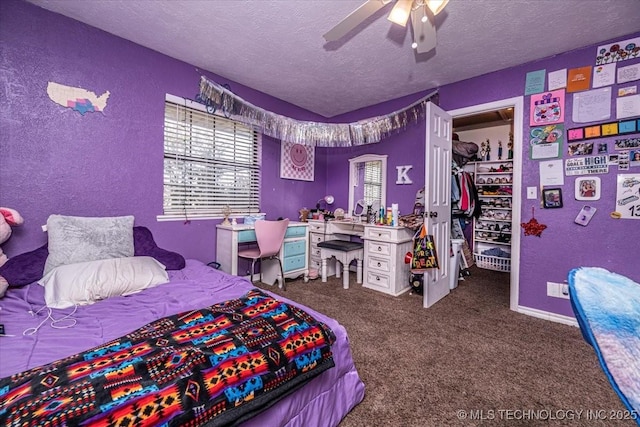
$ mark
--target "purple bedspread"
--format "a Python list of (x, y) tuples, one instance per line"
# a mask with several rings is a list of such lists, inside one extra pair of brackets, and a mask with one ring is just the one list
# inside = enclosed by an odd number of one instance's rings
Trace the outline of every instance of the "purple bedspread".
[[(35, 312), (44, 306), (44, 288), (35, 283), (21, 288), (12, 288), (0, 302), (0, 323), (5, 325), (5, 334), (13, 336), (0, 337), (0, 378), (42, 365), (96, 346), (124, 335), (158, 318), (201, 307), (239, 297), (253, 287), (250, 281), (215, 270), (196, 260), (188, 260), (183, 270), (169, 271), (171, 282), (125, 297), (113, 297), (91, 305), (78, 307), (73, 316), (77, 323), (69, 328), (53, 328), (49, 319), (34, 335), (22, 335), (27, 329), (37, 327), (47, 316), (46, 306), (35, 318), (29, 311)], [(364, 396), (364, 386), (355, 368), (346, 331), (337, 321), (293, 301), (274, 295), (278, 299), (297, 305), (330, 327), (337, 336), (333, 348), (335, 368), (328, 370), (294, 393), (284, 398), (268, 409), (247, 422), (242, 426), (335, 426)], [(59, 319), (72, 312), (71, 308), (63, 310), (52, 309), (53, 318)], [(54, 326), (62, 327), (70, 322), (63, 322)]]

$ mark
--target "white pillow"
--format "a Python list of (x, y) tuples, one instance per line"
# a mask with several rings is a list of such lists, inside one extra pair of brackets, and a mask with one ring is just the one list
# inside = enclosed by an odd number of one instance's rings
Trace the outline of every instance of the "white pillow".
[(54, 268), (63, 265), (96, 260), (134, 256), (134, 249), (133, 228), (134, 216), (110, 217), (79, 217), (56, 215), (50, 215), (47, 221), (48, 245), (48, 256), (45, 264), (44, 276)]
[(37, 283), (45, 287), (45, 300), (48, 307), (55, 308), (65, 308), (77, 305), (87, 305), (112, 296), (133, 294), (147, 288), (153, 287), (169, 281), (165, 266), (151, 257), (137, 257), (117, 258), (64, 265), (55, 268)]

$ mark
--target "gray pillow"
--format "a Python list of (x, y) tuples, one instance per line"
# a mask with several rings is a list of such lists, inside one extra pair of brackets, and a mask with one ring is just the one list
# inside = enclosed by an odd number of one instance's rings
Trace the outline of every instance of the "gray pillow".
[(0, 299), (4, 297), (9, 286), (8, 282), (0, 277)]
[(48, 245), (48, 255), (44, 269), (44, 275), (60, 265), (114, 258), (134, 257), (133, 225), (134, 221), (134, 216), (110, 217), (79, 217), (56, 215), (50, 215), (47, 221)]

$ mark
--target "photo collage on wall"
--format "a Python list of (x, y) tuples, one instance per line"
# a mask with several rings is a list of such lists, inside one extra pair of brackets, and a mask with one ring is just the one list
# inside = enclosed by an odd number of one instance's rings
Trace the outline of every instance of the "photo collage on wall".
[[(637, 83), (640, 79), (640, 36), (597, 47), (594, 64), (585, 64), (581, 67), (548, 71), (544, 69), (526, 73), (525, 92), (530, 98), (528, 143), (529, 159), (540, 161), (541, 208), (552, 209), (567, 206), (567, 194), (570, 190), (574, 200), (587, 202), (608, 199), (612, 201), (612, 218), (640, 219), (640, 194), (629, 194), (640, 188), (640, 96)], [(614, 201), (614, 194), (602, 194), (601, 175), (607, 175), (611, 170), (629, 174), (618, 174), (618, 193)], [(575, 221), (577, 225), (587, 226), (597, 209), (592, 206), (581, 206)], [(572, 177), (572, 188), (563, 192), (566, 177)]]

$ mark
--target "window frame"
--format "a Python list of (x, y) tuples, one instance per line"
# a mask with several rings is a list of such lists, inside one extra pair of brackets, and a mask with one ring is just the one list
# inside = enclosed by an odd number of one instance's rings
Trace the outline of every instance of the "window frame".
[[(257, 163), (247, 166), (251, 181), (256, 187), (256, 202), (249, 201), (249, 209), (238, 210), (231, 207), (232, 217), (240, 217), (246, 215), (260, 213), (261, 199), (260, 191), (261, 187), (262, 139), (262, 134), (254, 128), (242, 122), (238, 116), (226, 116), (217, 110), (214, 114), (207, 112), (206, 106), (191, 100), (169, 94), (166, 94), (163, 107), (162, 183), (162, 214), (156, 216), (158, 221), (201, 220), (219, 219), (223, 217), (222, 209), (226, 204), (216, 204), (210, 210), (204, 209), (200, 212), (185, 210), (180, 212), (168, 210), (165, 204), (167, 177), (168, 172), (166, 162), (172, 156), (167, 156), (165, 125), (167, 104), (171, 103), (213, 116), (213, 120), (219, 119), (234, 122), (238, 125), (242, 126), (254, 133), (255, 151), (253, 157)], [(202, 157), (200, 162), (193, 162), (201, 165), (206, 158)], [(254, 194), (250, 193), (249, 199), (253, 199)], [(212, 163), (211, 158), (205, 162)], [(257, 173), (257, 177), (253, 176), (253, 172)], [(215, 195), (211, 198), (215, 199)]]

